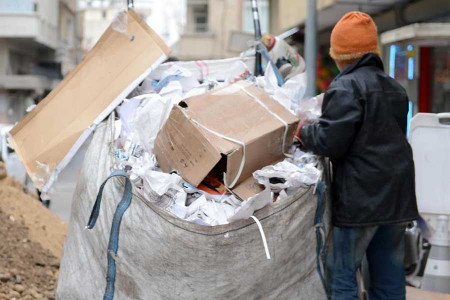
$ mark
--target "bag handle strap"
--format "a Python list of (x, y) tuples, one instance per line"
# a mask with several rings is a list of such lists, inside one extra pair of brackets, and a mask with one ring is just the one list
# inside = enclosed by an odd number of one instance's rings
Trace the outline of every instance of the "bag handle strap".
[(132, 198), (132, 185), (127, 173), (121, 170), (116, 170), (109, 175), (100, 187), (99, 191), (88, 222), (87, 229), (92, 229), (95, 225), (99, 215), (100, 208), (104, 187), (109, 180), (114, 177), (125, 177), (126, 180), (125, 185), (124, 193), (121, 200), (117, 206), (113, 219), (110, 232), (107, 255), (107, 268), (106, 287), (103, 299), (106, 300), (112, 300), (114, 297), (116, 270), (115, 257), (116, 259), (118, 248), (120, 226), (123, 215), (130, 205)]

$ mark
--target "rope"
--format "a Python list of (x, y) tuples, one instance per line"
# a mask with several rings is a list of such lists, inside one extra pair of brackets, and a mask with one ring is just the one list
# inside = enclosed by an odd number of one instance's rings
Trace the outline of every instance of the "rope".
[[(228, 184), (227, 176), (224, 172), (224, 185), (229, 189), (234, 188), (242, 173), (243, 169), (245, 165), (246, 149), (245, 143), (236, 139), (226, 136), (215, 131), (202, 124), (196, 120), (186, 114), (185, 110), (181, 110), (185, 116), (198, 126), (211, 133), (221, 138), (238, 144), (242, 146), (243, 152), (240, 166), (237, 174), (231, 184)], [(287, 157), (294, 157), (286, 152), (285, 154), (285, 149), (286, 141), (288, 130), (288, 124), (283, 119), (273, 112), (262, 102), (255, 96), (249, 92), (241, 86), (238, 87), (251, 97), (259, 104), (264, 108), (273, 116), (277, 119), (283, 124), (285, 128), (283, 137), (282, 148), (282, 153)]]
[(242, 146), (243, 149), (243, 153), (240, 166), (237, 174), (232, 183), (229, 186), (228, 183), (226, 173), (224, 173), (224, 185), (230, 189), (231, 189), (235, 186), (241, 175), (245, 164), (246, 148), (245, 143), (242, 142), (238, 140), (228, 137), (217, 132), (211, 129), (200, 123), (194, 119), (187, 116), (184, 111), (183, 112), (186, 116), (187, 117), (191, 119), (191, 121), (200, 127), (213, 134), (219, 137), (224, 139), (238, 144)]
[(239, 86), (241, 90), (251, 97), (259, 104), (268, 112), (282, 123), (285, 128), (282, 145), (282, 153), (287, 157), (293, 157), (293, 156), (285, 152), (286, 139), (288, 131), (288, 126), (287, 122), (282, 119), (282, 118), (272, 111), (271, 111), (269, 107), (265, 104), (258, 98), (243, 87)]
[(255, 216), (251, 216), (251, 217), (256, 223), (259, 229), (260, 233), (263, 243), (266, 255), (267, 260), (270, 260), (271, 258), (267, 243), (266, 237), (264, 231), (260, 222)]

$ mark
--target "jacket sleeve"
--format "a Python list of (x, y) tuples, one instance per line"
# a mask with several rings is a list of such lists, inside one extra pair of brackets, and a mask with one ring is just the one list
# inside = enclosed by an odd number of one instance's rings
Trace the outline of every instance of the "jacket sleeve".
[(331, 89), (326, 92), (324, 99), (324, 105), (322, 115), (317, 123), (311, 124), (303, 125), (300, 131), (300, 138), (307, 150), (319, 155), (326, 156), (332, 158), (340, 158), (347, 152), (352, 143), (361, 123), (363, 115), (363, 109), (359, 100), (354, 95), (352, 91), (341, 89)]
[(395, 100), (391, 101), (391, 105), (394, 111), (394, 116), (397, 123), (400, 128), (405, 135), (407, 134), (407, 117), (409, 109), (409, 100), (406, 92), (401, 94)]

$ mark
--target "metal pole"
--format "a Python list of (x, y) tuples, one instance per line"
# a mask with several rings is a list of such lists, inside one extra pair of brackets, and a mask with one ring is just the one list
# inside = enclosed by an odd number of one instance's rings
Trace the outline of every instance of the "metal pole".
[(128, 9), (130, 9), (134, 8), (134, 0), (127, 0), (127, 5)]
[[(255, 40), (257, 43), (260, 42), (262, 37), (260, 24), (259, 13), (258, 9), (257, 0), (251, 0), (253, 20), (255, 32)], [(259, 50), (260, 46), (258, 45), (256, 46), (255, 61), (255, 74), (253, 75), (257, 76), (262, 75), (262, 58), (261, 54)]]
[(307, 82), (306, 97), (312, 97), (316, 96), (316, 73), (317, 45), (317, 21), (316, 4), (316, 0), (308, 0), (307, 5), (306, 29), (305, 40), (305, 58), (306, 62)]

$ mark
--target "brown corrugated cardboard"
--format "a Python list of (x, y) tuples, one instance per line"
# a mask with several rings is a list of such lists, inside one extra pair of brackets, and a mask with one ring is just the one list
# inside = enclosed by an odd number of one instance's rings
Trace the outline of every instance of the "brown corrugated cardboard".
[(40, 189), (49, 187), (59, 171), (66, 165), (89, 135), (91, 126), (100, 122), (158, 65), (166, 59), (170, 50), (159, 37), (134, 11), (130, 10), (122, 20), (121, 27), (118, 31), (111, 26), (107, 29), (93, 49), (86, 56), (80, 64), (32, 111), (16, 126), (11, 131), (12, 136), (9, 140), (24, 163), (29, 175)]
[[(283, 157), (282, 145), (285, 129), (284, 122), (287, 126), (285, 152), (291, 144), (298, 120), (296, 116), (272, 99), (260, 89), (244, 82), (240, 82), (186, 100), (173, 108), (168, 120), (158, 135), (155, 142), (155, 154), (163, 172), (178, 171), (184, 179), (196, 187), (214, 167), (222, 168), (227, 175), (227, 179), (229, 186), (237, 177), (241, 166), (243, 155), (243, 147), (240, 143), (245, 144), (245, 163), (234, 187), (244, 182), (247, 178), (251, 177), (253, 172)], [(285, 122), (280, 121), (277, 116)]]
[(264, 186), (260, 185), (257, 181), (253, 176), (250, 176), (232, 190), (234, 194), (238, 195), (242, 200), (246, 200), (251, 197), (263, 191), (264, 190)]

